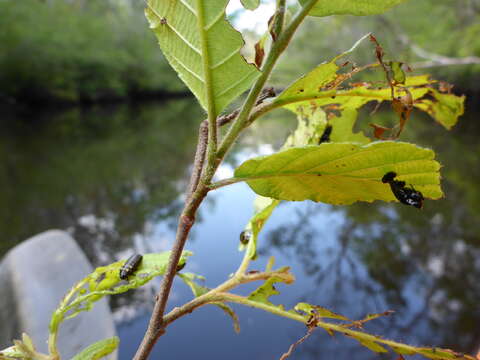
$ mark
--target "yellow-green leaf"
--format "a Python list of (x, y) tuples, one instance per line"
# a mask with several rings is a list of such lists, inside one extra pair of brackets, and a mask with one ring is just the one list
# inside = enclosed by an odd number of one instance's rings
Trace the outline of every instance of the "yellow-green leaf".
[(437, 89), (429, 89), (430, 98), (423, 99), (414, 103), (414, 106), (426, 112), (446, 128), (450, 129), (456, 124), (458, 117), (464, 113), (464, 106), (465, 96), (457, 96), (453, 94), (440, 93)]
[(384, 353), (389, 351), (382, 346), (372, 341), (364, 340), (359, 341), (362, 345), (375, 352), (380, 353)]
[[(321, 17), (333, 15), (346, 15), (344, 14), (362, 16), (380, 14), (385, 12), (391, 8), (405, 1), (406, 0), (335, 0), (333, 1), (318, 1), (317, 3), (310, 12), (309, 15), (314, 16)], [(304, 4), (307, 0), (300, 0), (300, 4)]]
[(253, 64), (248, 64), (240, 54), (240, 50), (244, 44), (242, 37), (226, 20), (225, 10), (228, 0), (203, 1), (197, 0), (148, 0), (145, 12), (151, 28), (156, 35), (166, 58), (182, 79), (198, 99), (203, 108), (214, 116), (218, 115), (228, 104), (248, 88), (260, 73)]
[(346, 317), (340, 314), (335, 313), (332, 311), (326, 308), (316, 305), (312, 305), (307, 303), (301, 302), (296, 305), (295, 304), (294, 310), (299, 311), (301, 311), (309, 315), (315, 315), (316, 317), (323, 318), (329, 318), (348, 321), (349, 319)]
[(387, 141), (361, 145), (346, 143), (327, 143), (317, 146), (309, 146), (293, 148), (268, 156), (260, 157), (246, 161), (235, 170), (235, 178), (239, 181), (246, 181), (253, 191), (260, 195), (276, 199), (296, 201), (309, 200), (334, 204), (350, 204), (357, 201), (365, 201), (370, 202), (376, 200), (391, 201), (395, 199), (388, 184), (382, 183), (381, 179), (388, 171), (396, 172), (398, 180), (402, 180), (422, 192), (425, 198), (437, 199), (443, 196), (440, 186), (439, 163), (434, 160), (434, 151), (407, 143)]

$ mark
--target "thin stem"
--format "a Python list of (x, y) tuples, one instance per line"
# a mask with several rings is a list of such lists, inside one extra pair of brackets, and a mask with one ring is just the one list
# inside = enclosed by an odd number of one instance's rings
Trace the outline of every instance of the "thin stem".
[(88, 281), (88, 277), (83, 280), (79, 282), (73, 287), (70, 290), (64, 297), (52, 316), (49, 326), (48, 349), (49, 353), (54, 360), (60, 358), (60, 355), (58, 351), (57, 344), (58, 333), (60, 325), (64, 319), (66, 312), (69, 311), (70, 307), (68, 304), (75, 294), (79, 292)]
[(199, 127), (199, 133), (197, 146), (194, 160), (194, 164), (190, 180), (188, 193), (187, 194), (187, 201), (188, 201), (196, 189), (200, 180), (204, 165), (206, 151), (207, 147), (208, 137), (208, 121), (204, 119), (201, 123)]
[(188, 202), (183, 211), (178, 224), (176, 237), (169, 260), (166, 272), (164, 276), (150, 320), (147, 330), (134, 358), (136, 360), (142, 360), (147, 358), (159, 337), (165, 332), (163, 320), (163, 316), (168, 298), (179, 261), (191, 228), (195, 220), (196, 211), (207, 194), (208, 190), (200, 183)]
[(264, 65), (262, 68), (262, 73), (250, 91), (246, 99), (239, 115), (225, 136), (219, 147), (217, 154), (218, 159), (222, 159), (231, 147), (248, 120), (251, 111), (256, 102), (256, 100), (269, 77), (278, 59), (285, 49), (286, 48), (298, 27), (318, 0), (308, 0), (299, 10), (292, 20), (292, 21), (279, 36), (276, 42), (275, 41)]
[[(308, 0), (306, 4), (301, 8), (290, 24), (275, 43), (267, 59), (261, 75), (251, 90), (238, 116), (222, 142), (221, 149), (217, 150), (217, 127), (215, 107), (211, 85), (208, 78), (210, 76), (206, 41), (202, 41), (202, 55), (205, 80), (207, 84), (208, 131), (207, 160), (207, 165), (195, 191), (187, 202), (179, 221), (176, 238), (169, 261), (147, 330), (133, 360), (143, 360), (147, 358), (159, 337), (165, 332), (163, 316), (178, 262), (190, 230), (194, 223), (196, 211), (209, 191), (208, 186), (224, 156), (231, 147), (243, 128), (245, 123), (274, 66), (280, 55), (288, 44), (295, 31), (318, 0)], [(203, 11), (201, 0), (197, 0), (197, 10)], [(200, 36), (206, 36), (200, 28)], [(198, 18), (203, 19), (200, 13)]]
[(270, 272), (263, 272), (251, 274), (237, 274), (233, 277), (217, 287), (202, 295), (193, 299), (180, 307), (176, 307), (164, 316), (164, 325), (166, 326), (178, 319), (190, 313), (197, 308), (204, 305), (216, 302), (220, 302), (231, 301), (224, 295), (226, 294), (231, 295), (227, 291), (236, 287), (239, 285), (262, 280), (266, 280), (274, 276), (283, 276), (281, 272), (272, 271)]

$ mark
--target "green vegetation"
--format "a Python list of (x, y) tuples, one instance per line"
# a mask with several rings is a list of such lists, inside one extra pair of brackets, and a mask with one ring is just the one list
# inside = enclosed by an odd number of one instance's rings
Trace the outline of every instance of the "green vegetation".
[[(438, 78), (448, 81), (455, 81), (455, 87), (479, 92), (480, 63), (480, 2), (476, 0), (423, 0), (421, 1), (409, 1), (393, 8), (386, 13), (376, 16), (351, 16), (347, 15), (325, 18), (320, 21), (314, 18), (307, 19), (295, 39), (282, 58), (272, 80), (277, 86), (288, 86), (292, 76), (297, 76), (317, 65), (326, 59), (334, 56), (345, 49), (358, 38), (359, 34), (372, 32), (390, 53), (395, 53), (397, 58), (411, 65), (413, 69), (425, 70), (421, 66), (428, 66), (427, 72)], [(355, 55), (355, 62), (362, 63), (371, 58), (371, 49), (359, 49)], [(330, 41), (312, 41), (311, 33), (319, 34)], [(463, 65), (461, 61), (471, 59)], [(432, 23), (432, 19), (439, 20)]]
[[(225, 19), (226, 0), (205, 1), (199, 0), (147, 0), (146, 16), (168, 61), (195, 96), (207, 115), (207, 119), (201, 123), (195, 160), (183, 210), (179, 218), (175, 242), (169, 254), (145, 254), (146, 262), (126, 278), (127, 284), (121, 283), (119, 269), (124, 265), (122, 261), (97, 269), (74, 287), (53, 314), (50, 330), (49, 355), (37, 355), (41, 359), (60, 360), (56, 345), (58, 326), (62, 320), (88, 309), (103, 295), (112, 295), (138, 287), (155, 276), (163, 275), (163, 280), (144, 339), (137, 350), (134, 360), (147, 359), (156, 343), (171, 323), (204, 305), (218, 305), (234, 319), (234, 327), (238, 329), (237, 317), (227, 303), (235, 303), (265, 311), (306, 325), (307, 334), (291, 346), (281, 359), (288, 358), (296, 346), (319, 327), (331, 335), (337, 333), (355, 340), (362, 346), (377, 353), (396, 352), (401, 360), (404, 355), (419, 355), (431, 359), (454, 359), (475, 360), (472, 356), (441, 348), (412, 346), (372, 334), (363, 328), (364, 323), (389, 315), (390, 311), (353, 320), (317, 305), (301, 301), (290, 309), (269, 299), (278, 293), (275, 283), (291, 284), (296, 280), (287, 265), (274, 270), (273, 256), (263, 270), (248, 271), (250, 264), (256, 258), (259, 233), (280, 201), (298, 201), (307, 199), (328, 204), (352, 204), (356, 202), (395, 201), (403, 203), (412, 211), (422, 207), (424, 199), (438, 200), (443, 194), (440, 184), (440, 163), (435, 160), (435, 152), (410, 143), (397, 141), (410, 119), (410, 114), (415, 110), (423, 111), (449, 131), (463, 113), (464, 98), (451, 93), (448, 84), (440, 83), (425, 76), (407, 76), (399, 62), (385, 55), (385, 51), (372, 33), (365, 35), (348, 50), (319, 65), (277, 95), (266, 84), (280, 57), (307, 16), (354, 15), (381, 14), (405, 0), (370, 0), (327, 2), (316, 0), (301, 0), (292, 17), (286, 17), (286, 0), (278, 0), (275, 14), (271, 21), (271, 46), (257, 45), (256, 67), (243, 61), (241, 53), (241, 37)], [(245, 227), (240, 246), (244, 256), (236, 271), (214, 289), (197, 284), (204, 277), (194, 274), (184, 274), (180, 276), (192, 290), (194, 296), (192, 300), (165, 313), (174, 278), (183, 266), (189, 252), (183, 250), (200, 207), (210, 191), (241, 181), (246, 182), (257, 195), (255, 214)], [(277, 154), (247, 160), (236, 169), (233, 177), (214, 181), (214, 177), (225, 157), (244, 130), (264, 115), (280, 108), (286, 108), (298, 116), (298, 128)], [(370, 123), (374, 129), (373, 138), (353, 131), (359, 110), (369, 102), (389, 103), (396, 115), (392, 128)], [(8, 359), (35, 357), (32, 341), (26, 336), (3, 354)], [(350, 56), (361, 42), (370, 52), (369, 62), (353, 65), (343, 57)], [(114, 349), (117, 340), (111, 339), (86, 348), (86, 353), (101, 356)], [(356, 74), (367, 70), (377, 72), (378, 81), (357, 83), (351, 80)], [(221, 114), (245, 89), (250, 89), (240, 109), (228, 114)], [(240, 285), (259, 281), (260, 285), (247, 296), (230, 292)], [(228, 132), (221, 133), (218, 128), (231, 122)], [(258, 5), (258, 1), (247, 1), (245, 5), (252, 8)]]
[(120, 6), (108, 1), (87, 1), (84, 6), (78, 2), (67, 2), (63, 0), (55, 0), (43, 2), (38, 0), (5, 0), (0, 2), (0, 99), (27, 102), (61, 101), (66, 102), (89, 102), (147, 95), (164, 92), (183, 92), (184, 88), (159, 51), (155, 40), (148, 28), (140, 6), (132, 7)]

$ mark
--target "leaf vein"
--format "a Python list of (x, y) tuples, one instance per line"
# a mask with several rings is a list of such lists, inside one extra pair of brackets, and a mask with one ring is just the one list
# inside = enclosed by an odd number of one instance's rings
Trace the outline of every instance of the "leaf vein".
[(204, 28), (205, 31), (207, 31), (212, 27), (219, 21), (223, 18), (224, 13), (221, 11), (213, 20), (210, 24), (207, 24)]
[(230, 86), (224, 89), (224, 90), (217, 94), (217, 96), (218, 98), (225, 94), (232, 89), (233, 89), (236, 87), (246, 79), (254, 73), (252, 71), (248, 71), (246, 74), (237, 81)]
[(198, 17), (198, 15), (195, 9), (188, 4), (188, 3), (184, 1), (186, 0), (179, 0), (180, 3), (186, 8), (196, 17)]
[(239, 47), (234, 49), (230, 54), (219, 61), (217, 63), (210, 67), (211, 70), (213, 70), (222, 65), (229, 60), (234, 56), (240, 52), (241, 46)]
[(178, 64), (180, 66), (186, 71), (192, 75), (196, 78), (203, 83), (205, 83), (204, 79), (199, 75), (187, 67), (179, 58), (172, 54), (169, 54)]
[(186, 44), (189, 45), (187, 46), (193, 50), (193, 51), (199, 55), (202, 55), (200, 50), (197, 48), (191, 43), (175, 28), (171, 25), (167, 23), (168, 27)]

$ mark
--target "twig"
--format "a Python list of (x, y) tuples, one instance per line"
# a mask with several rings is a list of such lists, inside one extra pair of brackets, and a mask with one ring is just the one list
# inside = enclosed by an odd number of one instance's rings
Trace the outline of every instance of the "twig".
[(199, 130), (198, 141), (195, 155), (193, 168), (190, 180), (187, 196), (186, 202), (190, 201), (191, 196), (195, 191), (197, 187), (203, 170), (208, 138), (208, 122), (209, 121), (205, 120), (200, 123)]
[[(193, 169), (189, 184), (189, 188), (186, 201), (188, 201), (191, 196), (197, 188), (203, 169), (208, 139), (208, 120), (206, 119), (199, 125), (199, 134)], [(227, 115), (223, 115), (217, 118), (217, 129), (231, 122), (238, 116), (240, 109), (238, 109)], [(276, 96), (273, 86), (262, 90), (262, 91), (255, 105), (261, 104), (265, 99)]]
[(194, 223), (196, 211), (207, 194), (208, 190), (200, 185), (192, 195), (181, 216), (178, 224), (176, 238), (171, 253), (167, 269), (162, 282), (161, 288), (157, 296), (155, 305), (149, 323), (148, 328), (133, 360), (143, 360), (147, 358), (159, 337), (165, 333), (165, 326), (163, 322), (163, 315), (176, 271), (178, 263), (191, 228)]
[[(288, 26), (279, 37), (267, 58), (261, 74), (251, 89), (235, 121), (227, 133), (217, 150), (217, 119), (212, 120), (211, 116), (214, 112), (210, 101), (209, 104), (208, 135), (206, 161), (206, 166), (202, 169), (200, 179), (191, 181), (191, 185), (197, 182), (195, 190), (187, 201), (179, 222), (175, 242), (169, 259), (169, 263), (149, 322), (148, 328), (133, 360), (143, 360), (147, 359), (157, 340), (165, 331), (163, 316), (175, 274), (177, 265), (190, 230), (194, 223), (196, 211), (209, 191), (208, 187), (218, 167), (244, 128), (250, 114), (257, 102), (262, 101), (259, 97), (265, 84), (271, 73), (276, 62), (287, 46), (296, 30), (318, 0), (309, 0), (301, 7)], [(198, 168), (195, 173), (198, 174)]]
[(311, 327), (312, 326), (309, 326), (306, 334), (301, 338), (291, 345), (290, 346), (288, 351), (281, 356), (279, 360), (285, 360), (292, 354), (296, 347), (302, 343), (309, 337), (310, 337), (313, 332), (316, 328), (315, 326)]

